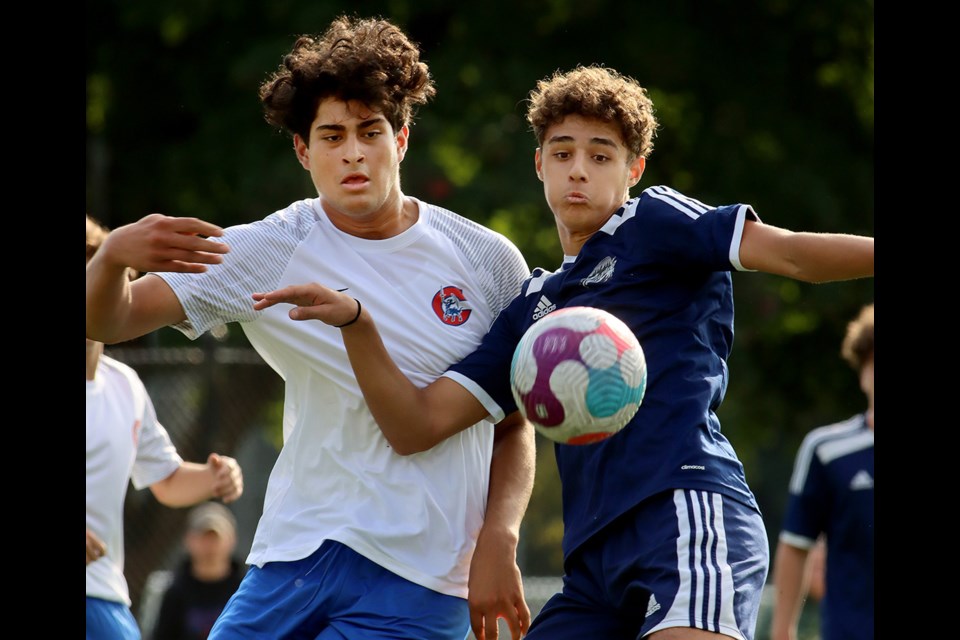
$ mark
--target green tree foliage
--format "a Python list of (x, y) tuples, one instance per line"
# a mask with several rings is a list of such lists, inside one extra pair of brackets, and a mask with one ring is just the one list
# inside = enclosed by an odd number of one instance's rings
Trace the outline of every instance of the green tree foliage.
[[(404, 190), (502, 231), (516, 242), (532, 266), (556, 267), (562, 258), (552, 219), (533, 169), (534, 140), (524, 119), (524, 99), (539, 78), (578, 64), (604, 64), (636, 78), (652, 92), (661, 126), (640, 187), (666, 183), (711, 204), (751, 203), (766, 223), (798, 230), (874, 234), (873, 0), (802, 3), (783, 0), (634, 2), (568, 0), (454, 3), (431, 0), (389, 0), (363, 4), (363, 15), (384, 15), (402, 25), (421, 46), (439, 87), (436, 99), (420, 111), (403, 166)], [(289, 138), (263, 123), (256, 87), (275, 69), (297, 34), (319, 32), (348, 5), (331, 1), (239, 3), (217, 0), (93, 0), (87, 3), (87, 211), (114, 227), (155, 211), (198, 217), (224, 225), (252, 221), (314, 193), (307, 174), (295, 163)], [(873, 300), (873, 280), (810, 286), (759, 274), (736, 275), (737, 343), (730, 364), (732, 382), (720, 413), (724, 428), (740, 455), (774, 537), (779, 525), (793, 453), (806, 430), (850, 415), (864, 406), (855, 379), (837, 355), (844, 326), (862, 304)], [(557, 482), (554, 471), (541, 473), (526, 528), (541, 527), (525, 541), (526, 560), (540, 572), (559, 571)]]

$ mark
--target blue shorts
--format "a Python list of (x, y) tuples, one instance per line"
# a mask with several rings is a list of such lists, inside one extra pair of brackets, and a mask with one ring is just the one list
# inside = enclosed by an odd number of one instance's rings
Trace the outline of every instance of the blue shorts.
[(110, 601), (99, 598), (86, 596), (86, 640), (141, 640), (141, 634), (134, 617), (125, 603)]
[(549, 600), (534, 621), (526, 640), (549, 640), (593, 638), (636, 640), (661, 629), (677, 627), (702, 629), (745, 640), (752, 640), (769, 563), (768, 543), (763, 520), (756, 510), (721, 494), (698, 490), (677, 490), (656, 495), (616, 520), (573, 552), (566, 560), (562, 591)]
[(470, 626), (467, 600), (442, 594), (404, 579), (374, 563), (339, 542), (327, 540), (309, 557), (293, 562), (270, 562), (261, 567), (251, 566), (235, 594), (231, 597), (210, 633), (209, 640), (257, 639), (354, 640), (392, 639), (429, 640), (465, 640)]

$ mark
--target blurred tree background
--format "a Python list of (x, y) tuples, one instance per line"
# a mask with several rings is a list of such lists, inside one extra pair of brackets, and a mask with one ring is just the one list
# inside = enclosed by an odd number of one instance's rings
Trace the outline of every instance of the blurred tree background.
[[(531, 266), (557, 267), (562, 257), (553, 221), (533, 170), (534, 139), (524, 120), (525, 98), (538, 79), (577, 64), (604, 64), (636, 78), (651, 91), (661, 127), (640, 188), (665, 183), (710, 204), (751, 203), (765, 222), (797, 230), (874, 235), (874, 0), (801, 3), (787, 0), (631, 2), (565, 0), (457, 3), (434, 0), (389, 0), (380, 2), (184, 0), (147, 1), (91, 0), (86, 4), (86, 211), (113, 228), (154, 212), (198, 217), (224, 226), (259, 219), (295, 200), (316, 195), (307, 174), (296, 164), (290, 139), (263, 122), (257, 88), (278, 65), (298, 34), (321, 32), (333, 17), (346, 11), (389, 17), (420, 44), (437, 84), (438, 96), (418, 114), (402, 169), (404, 191), (502, 231), (520, 247)], [(803, 435), (811, 428), (850, 416), (865, 406), (855, 376), (838, 357), (845, 323), (874, 296), (874, 280), (808, 285), (761, 274), (734, 275), (737, 308), (736, 343), (730, 362), (731, 384), (720, 415), (724, 430), (737, 449), (766, 518), (772, 545), (779, 529), (793, 457)], [(560, 574), (559, 494), (551, 446), (540, 440), (537, 485), (524, 527), (524, 572), (531, 574)], [(152, 344), (179, 344), (180, 334), (168, 328), (148, 338)], [(233, 330), (228, 339), (243, 343), (242, 332)]]

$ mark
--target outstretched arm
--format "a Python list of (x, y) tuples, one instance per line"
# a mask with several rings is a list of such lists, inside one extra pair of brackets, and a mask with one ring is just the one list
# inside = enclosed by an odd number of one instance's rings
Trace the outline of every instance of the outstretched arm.
[(214, 498), (221, 498), (225, 504), (239, 499), (243, 492), (243, 481), (242, 470), (234, 458), (211, 453), (206, 464), (183, 462), (177, 470), (165, 479), (150, 485), (150, 489), (160, 503), (170, 507), (185, 507)]
[(199, 273), (206, 270), (206, 264), (218, 264), (228, 249), (226, 245), (199, 236), (221, 236), (222, 228), (194, 218), (174, 218), (154, 213), (137, 222), (113, 230), (86, 267), (86, 337), (100, 342), (115, 343), (131, 339), (185, 319), (184, 310), (170, 287), (161, 278), (145, 277), (131, 283), (128, 276), (130, 268), (141, 272), (158, 271)]
[(748, 220), (744, 226), (739, 252), (740, 263), (747, 269), (785, 276), (804, 281), (816, 283), (870, 277), (874, 275), (874, 238), (843, 234), (796, 232)]
[(479, 535), (470, 570), (468, 599), (472, 629), (478, 640), (498, 640), (497, 618), (504, 617), (514, 640), (518, 640), (529, 628), (531, 615), (525, 600), (521, 575), (516, 558), (520, 524), (530, 499), (534, 480), (535, 462), (535, 442), (533, 426), (514, 411), (497, 425), (491, 469), (488, 502), (484, 523)]
[(443, 376), (422, 389), (414, 385), (397, 366), (387, 351), (371, 316), (354, 298), (315, 283), (303, 285), (293, 285), (267, 293), (253, 293), (254, 309), (261, 310), (279, 303), (294, 304), (288, 315), (294, 320), (319, 320), (333, 326), (341, 326), (342, 338), (359, 385), (372, 414), (389, 443), (398, 454), (407, 455), (427, 450), (448, 437), (471, 426), (486, 417), (489, 413), (472, 394), (459, 384)]

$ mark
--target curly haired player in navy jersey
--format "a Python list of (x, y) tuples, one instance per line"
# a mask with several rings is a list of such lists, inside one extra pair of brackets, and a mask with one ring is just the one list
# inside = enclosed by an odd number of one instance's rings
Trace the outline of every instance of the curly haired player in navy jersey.
[[(637, 81), (605, 67), (580, 67), (542, 80), (531, 94), (527, 115), (539, 143), (534, 162), (557, 226), (565, 258), (555, 272), (536, 269), (518, 297), (500, 314), (479, 348), (425, 389), (411, 383), (391, 361), (366, 310), (341, 333), (362, 390), (383, 432), (399, 452), (424, 451), (488, 415), (496, 420), (516, 409), (508, 381), (512, 355), (525, 330), (549, 309), (582, 305), (608, 310), (632, 327), (644, 350), (649, 374), (646, 395), (638, 413), (622, 431), (600, 443), (584, 446), (556, 445), (563, 500), (564, 589), (547, 603), (531, 627), (528, 638), (682, 639), (752, 638), (769, 561), (768, 542), (761, 515), (734, 450), (721, 431), (716, 413), (728, 385), (727, 361), (733, 338), (732, 271), (763, 271), (813, 283), (867, 277), (874, 273), (874, 239), (850, 235), (799, 233), (762, 223), (749, 204), (711, 206), (665, 186), (652, 186), (633, 199), (628, 192), (642, 177), (656, 127), (651, 99)], [(254, 295), (256, 309), (283, 302), (295, 305), (290, 317), (337, 324), (359, 304), (354, 298), (313, 282)]]

